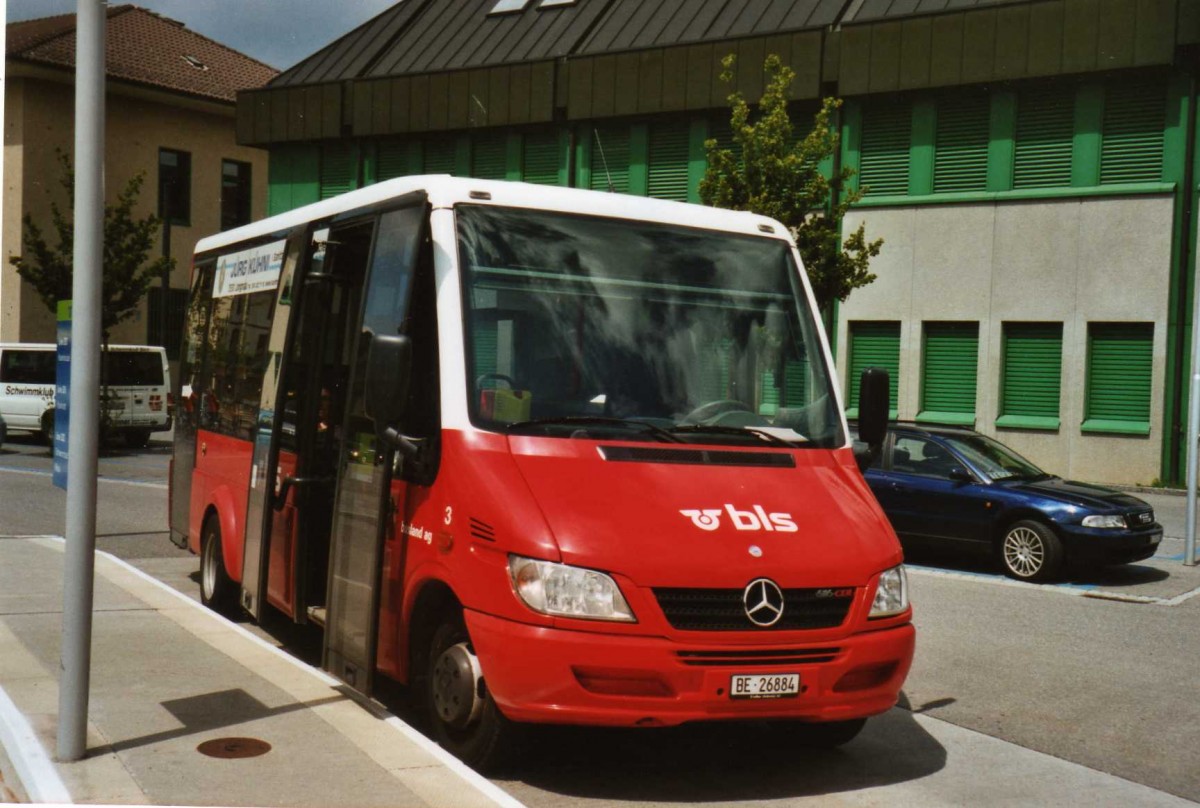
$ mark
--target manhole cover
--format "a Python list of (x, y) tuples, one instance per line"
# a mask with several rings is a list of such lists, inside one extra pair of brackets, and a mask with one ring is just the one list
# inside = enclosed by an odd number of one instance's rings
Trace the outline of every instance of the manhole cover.
[(271, 750), (271, 745), (263, 740), (240, 737), (229, 737), (210, 740), (202, 743), (197, 747), (197, 751), (207, 756), (215, 758), (232, 759), (249, 758), (263, 755)]

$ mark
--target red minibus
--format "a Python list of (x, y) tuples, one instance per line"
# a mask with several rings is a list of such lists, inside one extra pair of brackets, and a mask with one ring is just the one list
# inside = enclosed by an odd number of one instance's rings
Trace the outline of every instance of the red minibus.
[[(509, 752), (523, 723), (551, 723), (651, 727), (710, 720), (788, 720), (798, 742), (833, 745), (853, 739), (866, 718), (893, 707), (910, 666), (915, 638), (900, 545), (859, 471), (826, 341), (798, 252), (785, 226), (759, 215), (590, 191), (438, 176), (390, 180), (203, 239), (197, 243), (182, 365), (169, 505), (172, 540), (200, 555), (202, 601), (259, 618), (268, 606), (324, 632), (323, 667), (366, 695), (380, 675), (406, 685), (421, 699), (438, 742), (466, 761), (484, 769)], [(886, 430), (887, 374), (863, 377), (860, 439), (877, 447)]]

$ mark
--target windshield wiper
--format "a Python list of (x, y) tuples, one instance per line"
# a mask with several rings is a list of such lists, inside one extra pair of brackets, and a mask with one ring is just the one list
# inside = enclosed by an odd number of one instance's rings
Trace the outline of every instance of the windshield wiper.
[(635, 430), (653, 436), (665, 442), (680, 443), (684, 442), (681, 438), (662, 428), (648, 422), (601, 416), (561, 416), (557, 417), (547, 417), (516, 422), (506, 425), (506, 432), (541, 426), (581, 426), (615, 427)]
[(795, 444), (768, 432), (751, 426), (741, 427), (722, 425), (713, 425), (695, 424), (672, 427), (669, 432), (675, 435), (683, 433), (698, 434), (736, 435), (741, 437), (752, 436), (760, 439), (771, 445), (781, 446), (789, 448), (795, 448)]

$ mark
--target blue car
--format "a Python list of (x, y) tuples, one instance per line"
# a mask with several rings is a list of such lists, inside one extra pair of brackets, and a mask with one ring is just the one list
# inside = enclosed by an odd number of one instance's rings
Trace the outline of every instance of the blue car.
[(1093, 566), (1134, 562), (1153, 555), (1163, 536), (1150, 505), (1139, 498), (1099, 485), (1064, 480), (1042, 470), (999, 442), (969, 429), (894, 423), (878, 457), (865, 472), (865, 477), (905, 547), (954, 548), (992, 554), (1010, 577), (1026, 581), (1045, 581), (1056, 577), (1068, 562)]

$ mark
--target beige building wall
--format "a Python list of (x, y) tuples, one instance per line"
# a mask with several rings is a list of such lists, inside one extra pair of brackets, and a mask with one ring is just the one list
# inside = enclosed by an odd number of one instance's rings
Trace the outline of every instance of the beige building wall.
[[(106, 142), (105, 165), (106, 198), (111, 205), (130, 178), (140, 172), (146, 174), (135, 213), (139, 218), (157, 211), (159, 147), (191, 153), (191, 217), (189, 226), (172, 226), (171, 251), (177, 263), (169, 283), (175, 288), (188, 288), (193, 247), (198, 239), (220, 230), (221, 159), (231, 159), (251, 164), (252, 219), (266, 216), (267, 151), (235, 144), (234, 107), (111, 83), (106, 99)], [(11, 74), (11, 62), (5, 97), (3, 247), (4, 263), (0, 273), (0, 341), (54, 341), (54, 317), (8, 262), (10, 256), (21, 253), (21, 217), (28, 212), (53, 244), (55, 236), (49, 217), (52, 201), (70, 214), (69, 198), (61, 185), (56, 149), (64, 150), (74, 162), (74, 85), (48, 76)], [(144, 298), (137, 315), (114, 328), (113, 342), (143, 343), (147, 340), (147, 304)], [(151, 250), (150, 260), (161, 255), (161, 235)]]
[[(1171, 230), (1174, 210), (1170, 196), (1133, 197), (856, 209), (846, 220), (848, 232), (865, 221), (869, 236), (885, 238), (882, 254), (871, 263), (878, 280), (854, 292), (840, 310), (836, 359), (845, 385), (849, 323), (859, 320), (901, 321), (901, 341), (898, 408), (900, 420), (916, 418), (921, 404), (922, 322), (936, 320), (976, 321), (980, 324), (975, 429), (999, 439), (1053, 473), (1079, 480), (1146, 485), (1159, 476), (1162, 442)], [(1088, 322), (1154, 322), (1150, 436), (1084, 434), (1080, 431), (1085, 405)], [(996, 428), (999, 413), (1003, 323), (1011, 321), (1063, 322), (1061, 427), (1054, 431)]]

